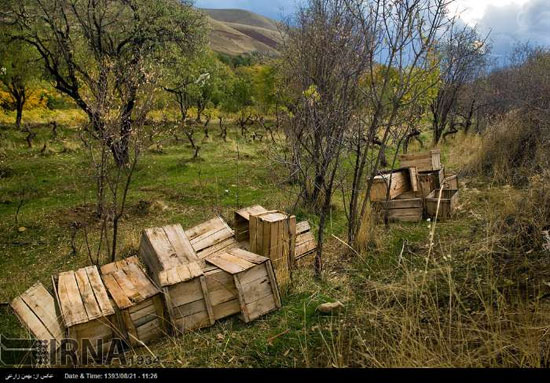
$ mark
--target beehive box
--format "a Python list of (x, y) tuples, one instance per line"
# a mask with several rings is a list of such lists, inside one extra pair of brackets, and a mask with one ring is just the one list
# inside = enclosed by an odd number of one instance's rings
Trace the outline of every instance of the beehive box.
[(249, 229), (250, 233), (250, 252), (269, 258), (272, 262), (279, 285), (282, 286), (287, 285), (290, 281), (295, 258), (296, 236), (296, 216), (290, 216), (285, 213), (277, 211), (271, 211), (254, 215), (250, 215)]
[(235, 219), (234, 225), (235, 235), (237, 242), (248, 242), (250, 238), (249, 231), (249, 218), (251, 214), (255, 215), (267, 212), (268, 210), (259, 205), (255, 205), (253, 206), (247, 207), (239, 210), (235, 212), (234, 221)]
[(389, 192), (389, 199), (391, 200), (404, 193), (411, 191), (412, 188), (409, 169), (398, 169), (398, 170), (377, 176), (374, 178), (370, 194), (370, 201), (385, 201)]
[(59, 313), (56, 307), (55, 301), (53, 297), (39, 281), (22, 294), (14, 299), (10, 304), (15, 314), (25, 328), (27, 328), (36, 339), (42, 341), (46, 341), (51, 346), (50, 342), (55, 342), (55, 346), (48, 349), (53, 353), (58, 348), (65, 336), (66, 331)]
[(398, 196), (395, 200), (376, 202), (372, 205), (377, 211), (377, 217), (379, 221), (383, 221), (387, 210), (387, 214), (389, 222), (419, 222), (422, 220), (423, 212), (423, 198), (417, 198), (413, 192), (409, 192)]
[(450, 175), (444, 179), (443, 186), (444, 189), (449, 190), (458, 190), (459, 188), (459, 180), (457, 175)]
[(444, 169), (439, 170), (426, 172), (418, 172), (418, 186), (417, 197), (424, 198), (429, 195), (432, 191), (440, 188), (443, 183), (444, 179)]
[[(440, 204), (439, 209), (437, 216), (437, 220), (442, 221), (450, 218), (455, 210), (458, 203), (458, 190), (445, 190), (445, 188), (442, 192)], [(428, 217), (432, 218), (436, 218), (437, 207), (439, 198), (440, 190), (435, 190), (426, 197), (425, 202), (426, 213)]]
[(234, 280), (233, 275), (214, 265), (207, 265), (204, 272), (209, 295), (215, 320), (218, 320), (240, 313), (241, 309), (239, 299)]
[(208, 258), (207, 262), (214, 265), (233, 277), (234, 284), (238, 295), (238, 300), (240, 305), (241, 319), (247, 323), (281, 307), (281, 301), (277, 281), (274, 274), (271, 262), (268, 258), (257, 255), (244, 250), (235, 248)]
[(106, 352), (114, 338), (123, 339), (123, 332), (116, 321), (115, 312), (96, 266), (90, 266), (76, 271), (62, 272), (54, 280), (54, 286), (64, 325), (68, 331), (69, 338), (77, 340), (81, 347), (85, 339), (90, 340), (92, 345), (97, 345), (99, 341), (103, 341), (103, 351)]
[(194, 250), (200, 259), (202, 260), (218, 252), (237, 246), (238, 244), (235, 238), (235, 233), (221, 217), (217, 217), (198, 225), (186, 231), (186, 234)]
[(194, 330), (214, 324), (214, 317), (206, 285), (205, 277), (202, 269), (205, 263), (198, 258), (188, 238), (180, 225), (149, 229), (143, 231), (140, 248), (141, 258), (148, 267), (153, 279), (162, 289), (169, 318), (173, 328), (177, 331), (182, 332)]
[(419, 172), (440, 170), (442, 168), (441, 159), (441, 152), (439, 149), (435, 149), (428, 152), (409, 154), (405, 154), (399, 155), (400, 165), (402, 168), (416, 167)]
[(311, 230), (311, 227), (308, 221), (303, 221), (296, 224), (296, 239), (295, 256), (295, 260), (296, 264), (301, 266), (309, 264), (312, 259), (315, 252), (317, 248), (317, 241), (314, 235)]
[(149, 343), (166, 334), (166, 329), (164, 311), (164, 306), (160, 290), (151, 281), (140, 266), (137, 257), (133, 257), (106, 265), (101, 268), (102, 277), (105, 285), (117, 308), (120, 321), (124, 326), (126, 338), (131, 346), (137, 346)]

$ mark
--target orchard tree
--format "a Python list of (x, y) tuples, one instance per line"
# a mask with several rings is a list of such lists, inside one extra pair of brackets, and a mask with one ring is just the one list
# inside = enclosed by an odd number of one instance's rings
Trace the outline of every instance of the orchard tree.
[(16, 117), (15, 124), (17, 129), (21, 129), (21, 125), (24, 106), (32, 91), (36, 86), (40, 79), (41, 73), (41, 67), (38, 61), (39, 57), (32, 48), (21, 42), (10, 39), (10, 30), (2, 27), (1, 32), (2, 36), (0, 42), (0, 82), (7, 93), (11, 96), (10, 105), (16, 112)]
[(191, 56), (205, 44), (205, 17), (195, 9), (191, 1), (169, 0), (5, 0), (6, 6), (1, 18), (2, 23), (11, 25), (14, 31), (13, 38), (32, 47), (39, 56), (49, 78), (57, 90), (73, 99), (77, 106), (85, 112), (89, 120), (86, 132), (90, 138), (87, 143), (96, 172), (97, 185), (98, 215), (102, 217), (101, 240), (98, 246), (97, 263), (103, 243), (112, 261), (116, 257), (119, 220), (123, 217), (128, 193), (143, 142), (142, 137), (147, 114), (152, 104), (152, 96), (157, 86), (162, 62), (167, 50), (179, 51), (182, 57)]

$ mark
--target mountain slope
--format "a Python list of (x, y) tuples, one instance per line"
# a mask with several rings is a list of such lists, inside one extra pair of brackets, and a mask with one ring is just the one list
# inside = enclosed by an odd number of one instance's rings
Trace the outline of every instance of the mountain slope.
[(258, 52), (263, 54), (274, 55), (279, 54), (278, 50), (281, 40), (280, 33), (276, 22), (263, 16), (254, 13), (249, 11), (234, 9), (200, 9), (207, 15), (210, 26), (210, 39), (211, 47), (214, 51), (231, 55), (237, 55)]

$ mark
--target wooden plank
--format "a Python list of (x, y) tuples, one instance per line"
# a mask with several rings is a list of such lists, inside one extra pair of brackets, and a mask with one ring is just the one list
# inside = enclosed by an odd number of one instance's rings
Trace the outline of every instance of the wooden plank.
[(257, 233), (258, 217), (254, 216), (250, 216), (249, 228), (250, 238), (249, 242), (250, 246), (250, 251), (254, 253), (257, 253)]
[(269, 260), (267, 257), (264, 257), (245, 250), (243, 249), (237, 248), (233, 248), (235, 249), (228, 250), (228, 252), (227, 253), (234, 256), (245, 260), (250, 263), (257, 264), (261, 264)]
[(128, 277), (132, 283), (140, 293), (141, 296), (145, 299), (149, 298), (155, 295), (160, 293), (159, 289), (153, 285), (150, 280), (144, 272), (143, 269), (136, 264), (130, 263), (125, 270)]
[(11, 306), (14, 311), (16, 315), (24, 326), (31, 331), (32, 334), (39, 340), (48, 340), (55, 339), (55, 337), (48, 329), (44, 324), (20, 297), (17, 297), (11, 301)]
[(202, 275), (199, 279), (203, 293), (205, 305), (207, 310), (208, 316), (210, 320), (210, 324), (213, 325), (215, 322), (215, 320), (210, 298), (206, 283), (206, 278)]
[(409, 174), (411, 182), (411, 188), (413, 192), (418, 192), (419, 187), (418, 182), (418, 172), (416, 167), (410, 167), (409, 170)]
[(181, 318), (176, 321), (176, 328), (181, 332), (192, 331), (200, 328), (207, 327), (211, 325), (211, 321), (206, 312), (199, 313)]
[(206, 261), (231, 274), (239, 273), (248, 270), (255, 265), (243, 259), (239, 258), (227, 253), (222, 253), (215, 256), (209, 257)]
[(173, 307), (176, 307), (204, 298), (199, 278), (189, 281), (180, 283), (171, 287), (170, 292)]
[(260, 220), (262, 229), (261, 230), (261, 248), (258, 248), (259, 252), (258, 254), (271, 258), (271, 253), (270, 249), (273, 245), (271, 235), (271, 224), (265, 220), (263, 215)]
[(310, 225), (308, 221), (303, 221), (296, 224), (296, 233), (297, 235), (302, 234), (311, 230), (311, 229)]
[(224, 227), (223, 226), (220, 221), (221, 217), (216, 217), (211, 219), (196, 226), (186, 231), (186, 234), (192, 244), (194, 240), (198, 237), (214, 230), (218, 230)]
[(222, 269), (216, 272), (207, 273), (205, 277), (206, 281), (207, 288), (212, 306), (215, 306), (220, 304), (234, 299), (238, 297), (238, 296), (232, 275), (223, 271)]
[(146, 229), (145, 231), (149, 244), (153, 251), (154, 255), (154, 259), (159, 265), (159, 270), (166, 270), (178, 266), (181, 262), (177, 255), (176, 251), (171, 244), (162, 228), (154, 228), (150, 229)]
[(251, 269), (239, 274), (239, 279), (242, 284), (246, 284), (250, 282), (266, 276), (267, 276), (267, 271), (265, 267), (255, 267)]
[(249, 313), (249, 320), (251, 321), (276, 309), (277, 307), (273, 295), (270, 294), (261, 299), (246, 305), (246, 307)]
[(188, 316), (207, 311), (204, 298), (196, 301), (185, 304), (174, 308), (175, 315), (176, 319), (179, 319)]
[(295, 253), (297, 236), (296, 233), (297, 229), (296, 228), (297, 225), (295, 216), (291, 216), (289, 220), (290, 227), (289, 228), (289, 232), (290, 238), (289, 249), (286, 251), (289, 251), (289, 272), (292, 273), (295, 261)]
[(249, 312), (247, 307), (245, 298), (242, 292), (243, 288), (242, 287), (242, 281), (241, 279), (242, 275), (236, 274), (234, 276), (234, 281), (238, 294), (239, 301), (241, 314), (242, 317), (244, 322), (247, 323), (251, 320)]
[(163, 227), (163, 229), (168, 239), (172, 246), (175, 250), (178, 257), (182, 263), (200, 262), (200, 260), (195, 252), (191, 243), (184, 231), (181, 225), (171, 225)]
[(198, 237), (192, 241), (192, 245), (196, 252), (200, 252), (202, 250), (215, 245), (234, 236), (233, 231), (224, 226), (218, 230), (206, 233)]
[(107, 293), (105, 288), (101, 280), (97, 267), (87, 267), (86, 271), (96, 299), (103, 316), (109, 316), (115, 313), (114, 309), (111, 304)]
[(242, 286), (242, 294), (244, 298), (245, 304), (249, 304), (265, 297), (269, 295), (273, 295), (273, 293), (268, 275), (265, 276), (265, 277), (248, 283)]
[(65, 331), (58, 316), (56, 311), (55, 300), (41, 283), (39, 281), (23, 294), (22, 293), (21, 298), (25, 303), (35, 314), (55, 339), (59, 340), (63, 339)]
[(266, 209), (259, 205), (255, 205), (253, 206), (247, 207), (239, 210), (235, 212), (235, 214), (240, 216), (246, 220), (249, 220), (250, 215), (256, 215), (261, 214), (267, 212), (267, 209)]
[(218, 304), (213, 304), (213, 308), (214, 316), (215, 320), (219, 320), (239, 313), (241, 312), (241, 308), (240, 304), (239, 299), (234, 299)]
[(276, 279), (275, 274), (273, 270), (271, 262), (267, 262), (264, 266), (266, 270), (270, 280), (270, 285), (272, 289), (274, 300), (277, 307), (278, 308), (282, 307), (282, 302), (279, 289), (278, 283)]
[(210, 256), (215, 255), (220, 252), (226, 251), (233, 248), (237, 247), (239, 245), (235, 238), (231, 237), (216, 244), (212, 246), (206, 248), (198, 252), (198, 255), (201, 260), (204, 260)]
[(67, 327), (86, 322), (89, 320), (79, 291), (74, 272), (64, 272), (59, 274), (59, 279), (58, 290), (60, 301), (60, 305), (64, 320)]
[(116, 281), (112, 274), (104, 274), (103, 279), (104, 283), (115, 303), (119, 309), (125, 309), (131, 307), (133, 304), (128, 298), (122, 289)]

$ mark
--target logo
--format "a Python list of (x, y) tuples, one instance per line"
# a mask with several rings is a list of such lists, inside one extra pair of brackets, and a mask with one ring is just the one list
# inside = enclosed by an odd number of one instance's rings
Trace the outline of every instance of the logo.
[(88, 365), (92, 364), (101, 365), (109, 365), (116, 361), (124, 365), (128, 362), (124, 353), (125, 345), (124, 341), (116, 338), (106, 342), (102, 339), (91, 340), (89, 339), (82, 339), (78, 341), (73, 339), (64, 339), (60, 341), (52, 340), (37, 340), (14, 338), (10, 338), (0, 335), (0, 365), (7, 367), (45, 367), (59, 365), (65, 366), (74, 365)]

